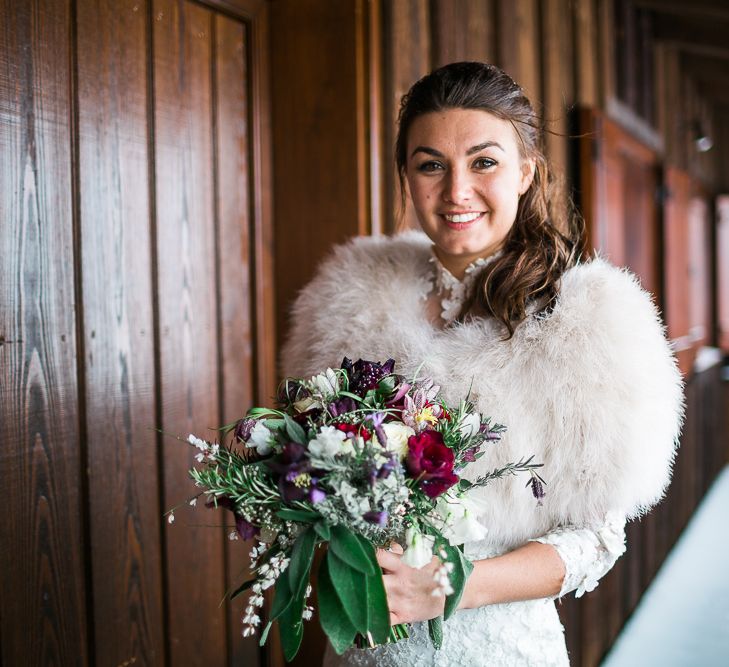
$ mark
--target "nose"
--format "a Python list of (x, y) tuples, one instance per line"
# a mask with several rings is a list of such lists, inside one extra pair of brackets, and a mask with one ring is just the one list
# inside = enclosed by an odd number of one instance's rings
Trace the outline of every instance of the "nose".
[(443, 182), (443, 189), (442, 196), (444, 200), (449, 203), (456, 204), (465, 203), (471, 199), (473, 188), (471, 177), (467, 169), (463, 169), (456, 166), (449, 169)]

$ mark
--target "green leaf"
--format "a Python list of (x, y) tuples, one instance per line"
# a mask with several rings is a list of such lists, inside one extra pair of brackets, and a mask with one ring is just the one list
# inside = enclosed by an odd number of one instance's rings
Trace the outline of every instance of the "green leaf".
[(331, 580), (327, 563), (327, 558), (324, 558), (321, 563), (318, 574), (317, 592), (319, 608), (319, 617), (322, 628), (329, 639), (336, 653), (340, 655), (351, 645), (357, 632), (346, 613)]
[(395, 387), (396, 379), (394, 375), (389, 375), (379, 381), (378, 386), (378, 392), (383, 395), (388, 396), (392, 393)]
[(368, 627), (367, 577), (344, 561), (330, 550), (326, 556), (328, 568), (332, 583), (352, 624), (361, 634), (366, 635)]
[(266, 625), (261, 635), (261, 637), (259, 641), (259, 646), (264, 646), (265, 642), (267, 638), (273, 623), (273, 621), (269, 621)]
[(303, 622), (302, 615), (305, 604), (304, 591), (299, 595), (294, 597), (291, 604), (287, 607), (278, 619), (280, 639), (286, 661), (291, 662), (299, 650), (303, 635)]
[(441, 648), (443, 639), (443, 616), (439, 616), (428, 621), (429, 634), (434, 647), (437, 651)]
[(292, 549), (288, 570), (289, 574), (289, 583), (292, 593), (295, 597), (303, 594), (305, 589), (305, 585), (308, 581), (316, 540), (316, 533), (313, 528), (308, 528), (299, 535)]
[(341, 391), (337, 393), (339, 396), (343, 396), (351, 398), (355, 400), (360, 403), (364, 402), (363, 401), (362, 397), (356, 394), (346, 391)]
[(242, 584), (231, 593), (229, 597), (231, 600), (235, 598), (244, 592), (251, 587), (256, 580), (256, 577), (247, 581)]
[(275, 431), (283, 427), (285, 423), (284, 419), (276, 418), (274, 419), (267, 419), (263, 420), (264, 425), (271, 431)]
[(374, 547), (364, 537), (357, 535), (358, 539), (376, 571), (374, 575), (366, 577), (368, 609), (368, 629), (377, 645), (386, 643), (390, 633), (390, 615), (381, 570), (377, 561)]
[(345, 527), (341, 525), (331, 527), (330, 548), (339, 558), (364, 574), (371, 576), (375, 574), (375, 569), (366, 554), (355, 535)]
[(269, 620), (276, 620), (286, 609), (291, 603), (294, 597), (289, 582), (289, 570), (288, 568), (277, 578), (275, 586), (275, 596), (271, 608)]
[(321, 518), (321, 514), (307, 510), (300, 510), (284, 508), (276, 512), (276, 516), (288, 521), (292, 521), (310, 523), (317, 521)]
[(473, 563), (467, 559), (460, 549), (445, 543), (444, 548), (447, 554), (447, 561), (453, 563), (454, 568), (449, 576), (450, 582), (454, 590), (452, 594), (446, 597), (444, 612), (444, 619), (448, 620), (455, 612), (462, 597), (466, 582), (473, 569)]
[(325, 541), (329, 541), (331, 537), (331, 531), (329, 525), (322, 521), (318, 521), (318, 522), (314, 524), (314, 528), (318, 535)]
[(286, 432), (291, 440), (296, 443), (304, 445), (308, 442), (306, 436), (304, 429), (289, 416), (284, 414), (284, 417)]

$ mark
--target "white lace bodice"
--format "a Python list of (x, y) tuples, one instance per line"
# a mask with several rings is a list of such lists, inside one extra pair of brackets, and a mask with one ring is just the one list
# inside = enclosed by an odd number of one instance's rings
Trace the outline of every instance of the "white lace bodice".
[[(562, 628), (552, 599), (539, 599), (486, 606), (477, 609), (459, 610), (444, 626), (443, 647), (438, 651), (433, 650), (426, 623), (414, 623), (410, 639), (374, 649), (351, 649), (340, 657), (328, 646), (324, 662), (325, 667), (361, 666), (374, 667), (457, 667), (564, 666), (569, 665)], [(625, 515), (619, 512), (611, 512), (600, 522), (584, 525), (563, 525), (533, 540), (553, 546), (564, 562), (566, 573), (558, 598), (575, 591), (577, 598), (594, 589), (599, 579), (608, 572), (625, 549)], [(438, 315), (441, 327), (451, 323), (458, 315), (480, 270), (494, 258), (479, 259), (468, 267), (462, 282), (455, 278), (432, 254), (433, 273), (430, 292), (424, 296), (431, 321)], [(466, 553), (472, 561), (497, 556), (499, 551), (478, 543), (465, 544)]]

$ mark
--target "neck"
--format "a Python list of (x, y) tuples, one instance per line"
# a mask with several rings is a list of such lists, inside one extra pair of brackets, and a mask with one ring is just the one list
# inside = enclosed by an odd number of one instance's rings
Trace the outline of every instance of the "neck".
[(496, 253), (497, 249), (490, 249), (485, 252), (468, 255), (450, 255), (442, 252), (438, 247), (434, 246), (434, 251), (438, 259), (445, 269), (461, 282), (466, 274), (466, 269), (475, 261), (482, 258), (485, 259)]

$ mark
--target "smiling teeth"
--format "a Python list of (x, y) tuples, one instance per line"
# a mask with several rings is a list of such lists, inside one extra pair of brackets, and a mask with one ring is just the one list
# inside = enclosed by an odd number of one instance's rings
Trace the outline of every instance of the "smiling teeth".
[(465, 223), (473, 221), (482, 214), (478, 212), (473, 212), (471, 213), (450, 215), (446, 214), (444, 216), (448, 221), (456, 223)]

